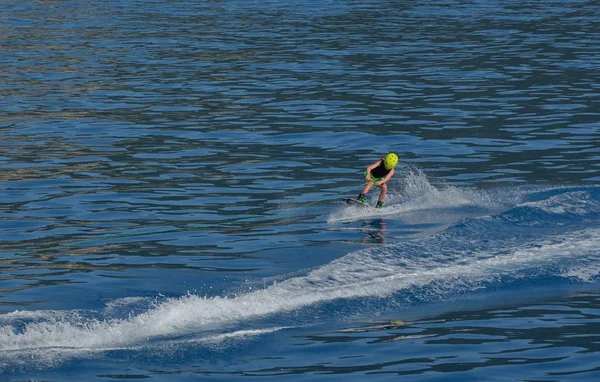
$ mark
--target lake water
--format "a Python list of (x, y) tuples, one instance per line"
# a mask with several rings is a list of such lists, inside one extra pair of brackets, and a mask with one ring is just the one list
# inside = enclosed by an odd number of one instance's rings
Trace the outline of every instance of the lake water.
[[(108, 381), (118, 379), (144, 379), (160, 381), (258, 380), (591, 381), (600, 380), (600, 4), (596, 1), (443, 0), (430, 2), (369, 0), (59, 1), (22, 1), (0, 1), (0, 339), (0, 381)], [(362, 170), (391, 150), (401, 157), (383, 210), (343, 204), (343, 197), (356, 197), (363, 185)], [(366, 198), (373, 206), (379, 193), (374, 188)]]

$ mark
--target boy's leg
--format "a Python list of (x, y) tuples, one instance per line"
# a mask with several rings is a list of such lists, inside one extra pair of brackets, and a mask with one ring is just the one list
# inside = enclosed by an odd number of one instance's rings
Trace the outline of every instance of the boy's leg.
[(368, 182), (365, 186), (360, 194), (358, 195), (357, 200), (361, 201), (361, 202), (365, 203), (366, 201), (365, 197), (368, 192), (372, 186), (372, 182)]
[(367, 194), (371, 188), (372, 188), (373, 184), (372, 182), (369, 182), (365, 184), (365, 186), (362, 191), (362, 194)]
[(379, 186), (381, 190), (380, 195), (378, 200), (383, 203), (385, 199), (387, 192), (387, 186), (385, 183)]
[[(374, 182), (371, 181), (366, 183), (361, 193), (358, 195), (357, 200), (362, 201), (360, 202), (365, 202), (366, 200), (365, 198), (367, 193), (369, 192), (372, 187), (374, 183)], [(366, 171), (362, 173), (366, 176)]]
[(386, 195), (387, 189), (387, 188), (386, 184), (384, 184), (380, 186), (381, 190), (380, 195), (378, 201), (376, 205), (376, 208), (383, 208), (384, 200)]
[[(376, 178), (371, 175), (371, 181), (367, 182), (364, 187), (362, 191), (357, 198), (359, 200), (363, 202), (365, 202), (365, 197), (372, 187), (376, 182), (382, 179), (383, 178)], [(385, 199), (385, 194), (384, 189), (386, 186), (385, 184), (383, 185), (378, 187), (382, 190), (383, 196)], [(366, 177), (366, 170), (364, 173)], [(380, 196), (380, 200), (382, 200), (381, 195)]]

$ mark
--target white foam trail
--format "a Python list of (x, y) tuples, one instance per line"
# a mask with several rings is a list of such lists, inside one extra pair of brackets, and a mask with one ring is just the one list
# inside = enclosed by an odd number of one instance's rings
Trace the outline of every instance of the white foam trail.
[(116, 310), (133, 306), (143, 303), (146, 303), (150, 300), (146, 297), (124, 297), (107, 303), (105, 309), (108, 313)]
[(48, 319), (62, 320), (75, 317), (79, 315), (78, 311), (71, 311), (69, 312), (52, 310), (34, 311), (25, 311), (17, 310), (15, 311), (0, 315), (0, 322), (13, 322), (16, 320)]
[[(445, 294), (465, 290), (473, 290), (484, 284), (504, 276), (519, 277), (519, 271), (533, 267), (543, 268), (553, 263), (597, 254), (600, 241), (600, 229), (588, 229), (552, 237), (541, 243), (516, 244), (499, 243), (498, 248), (468, 251), (446, 247), (449, 242), (426, 240), (355, 252), (300, 277), (296, 277), (263, 289), (233, 297), (203, 297), (192, 295), (167, 300), (140, 314), (126, 319), (98, 320), (83, 319), (75, 313), (61, 315), (52, 313), (42, 321), (30, 323), (20, 330), (11, 325), (0, 326), (0, 352), (9, 353), (51, 348), (69, 351), (79, 349), (87, 351), (136, 346), (150, 340), (195, 334), (226, 327), (231, 324), (271, 314), (291, 311), (315, 303), (334, 300), (370, 296), (383, 297), (399, 291), (435, 285), (421, 290), (424, 297), (439, 298)], [(403, 249), (411, 250), (413, 254), (403, 255)]]
[(600, 264), (591, 264), (586, 264), (578, 265), (571, 267), (564, 271), (561, 275), (563, 277), (567, 277), (574, 278), (580, 281), (585, 282), (593, 282), (597, 279), (600, 274)]
[(234, 339), (249, 338), (291, 328), (292, 327), (275, 327), (271, 328), (250, 330), (241, 330), (230, 333), (225, 333), (191, 341), (189, 342), (215, 343), (219, 343), (225, 340), (230, 339)]
[(521, 203), (516, 207), (527, 207), (536, 208), (545, 212), (556, 215), (569, 214), (584, 216), (591, 213), (598, 213), (600, 207), (597, 202), (598, 201), (593, 200), (588, 190), (582, 190), (580, 191), (567, 192), (559, 195), (552, 196), (546, 199), (539, 201)]
[[(550, 261), (554, 262), (566, 259), (572, 260), (592, 254), (597, 255), (600, 242), (600, 229), (588, 229), (550, 238), (543, 242), (538, 242), (527, 245), (505, 243), (499, 248), (477, 251), (454, 250), (444, 247), (449, 243), (441, 242), (439, 246), (429, 245), (419, 248), (418, 255), (413, 257), (377, 256), (381, 249), (371, 250), (372, 255), (365, 255), (369, 250), (352, 253), (310, 273), (304, 279), (298, 278), (288, 282), (315, 285), (319, 285), (315, 289), (322, 292), (329, 290), (330, 294), (326, 299), (371, 296), (384, 296), (404, 289), (424, 286), (434, 282), (444, 282), (446, 291), (456, 292), (464, 288), (471, 290), (477, 284), (491, 281), (503, 275), (518, 277), (516, 271), (541, 264), (548, 265)], [(435, 295), (444, 291), (428, 291), (426, 292)]]

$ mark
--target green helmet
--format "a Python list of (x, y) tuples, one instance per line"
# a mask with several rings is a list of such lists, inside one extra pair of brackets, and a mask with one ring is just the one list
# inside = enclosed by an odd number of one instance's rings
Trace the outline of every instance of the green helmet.
[(387, 169), (391, 169), (395, 167), (398, 162), (398, 156), (394, 153), (389, 153), (384, 159), (384, 164)]

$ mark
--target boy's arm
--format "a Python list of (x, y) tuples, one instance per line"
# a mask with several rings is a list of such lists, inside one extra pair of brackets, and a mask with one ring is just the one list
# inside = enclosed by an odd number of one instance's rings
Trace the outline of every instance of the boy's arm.
[(367, 167), (366, 171), (366, 175), (365, 178), (367, 181), (371, 181), (371, 171), (377, 167), (380, 164), (381, 160), (379, 160)]
[(376, 185), (380, 185), (385, 183), (394, 175), (395, 171), (396, 170), (392, 169), (390, 171), (385, 178), (380, 181), (377, 182)]

